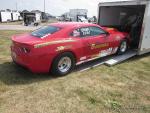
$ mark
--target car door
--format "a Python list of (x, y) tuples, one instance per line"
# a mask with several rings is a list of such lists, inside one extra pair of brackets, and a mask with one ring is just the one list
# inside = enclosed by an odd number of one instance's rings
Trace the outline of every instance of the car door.
[(78, 40), (78, 45), (75, 46), (77, 46), (81, 45), (80, 53), (82, 52), (80, 60), (82, 60), (80, 61), (88, 59), (92, 56), (90, 55), (97, 54), (99, 51), (98, 47), (96, 50), (96, 48), (94, 49), (93, 50), (92, 45), (96, 43), (99, 37), (95, 36), (93, 36), (95, 37), (91, 36), (90, 27), (80, 27), (74, 30), (73, 31), (71, 35), (77, 40)]
[(99, 27), (95, 26), (90, 26), (88, 27), (80, 28), (81, 35), (83, 46), (84, 44), (84, 54), (85, 54), (87, 58), (102, 57), (112, 54), (114, 50), (114, 47), (113, 47), (115, 42), (112, 41), (112, 36), (111, 36), (105, 31)]

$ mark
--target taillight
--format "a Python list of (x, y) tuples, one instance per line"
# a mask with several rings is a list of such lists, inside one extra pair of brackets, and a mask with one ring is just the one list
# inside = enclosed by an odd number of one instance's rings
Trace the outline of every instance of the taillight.
[(21, 51), (25, 53), (29, 53), (30, 51), (30, 49), (25, 47), (23, 47), (22, 46)]

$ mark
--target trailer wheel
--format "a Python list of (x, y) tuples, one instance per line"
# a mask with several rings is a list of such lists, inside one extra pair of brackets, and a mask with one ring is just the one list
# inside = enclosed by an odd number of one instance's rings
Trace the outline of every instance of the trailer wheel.
[(63, 76), (71, 72), (75, 65), (75, 59), (72, 53), (68, 52), (64, 52), (66, 53), (63, 53), (56, 57), (52, 65), (52, 67), (51, 71), (53, 75), (59, 76)]
[(127, 40), (122, 40), (118, 49), (118, 52), (117, 52), (119, 55), (124, 54), (127, 50), (128, 49)]

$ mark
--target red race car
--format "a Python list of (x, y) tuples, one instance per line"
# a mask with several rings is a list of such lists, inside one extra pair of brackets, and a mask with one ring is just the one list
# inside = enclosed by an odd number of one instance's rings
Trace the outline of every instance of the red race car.
[(42, 27), (36, 30), (31, 33), (15, 36), (12, 37), (11, 54), (12, 58), (14, 62), (28, 68), (30, 70), (35, 73), (46, 73), (50, 71), (54, 74), (59, 75), (64, 75), (69, 73), (74, 67), (76, 65), (93, 60), (97, 58), (103, 57), (109, 55), (117, 53), (122, 54), (127, 50), (130, 40), (128, 36), (128, 33), (119, 32), (119, 31), (113, 28), (100, 27), (99, 25), (86, 23), (68, 22), (64, 23), (54, 23), (47, 26)]

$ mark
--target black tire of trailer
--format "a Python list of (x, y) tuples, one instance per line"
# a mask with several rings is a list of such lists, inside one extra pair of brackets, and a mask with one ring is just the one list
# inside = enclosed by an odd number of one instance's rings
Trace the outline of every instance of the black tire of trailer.
[[(124, 54), (128, 49), (128, 43), (127, 39), (125, 39), (121, 41), (119, 47), (117, 51), (117, 54), (120, 55)], [(120, 50), (123, 48), (121, 48), (122, 44), (125, 44), (126, 46), (126, 47), (124, 51)]]
[[(52, 64), (51, 70), (49, 71), (53, 74), (51, 75), (58, 76), (64, 76), (68, 74), (74, 69), (75, 65), (75, 60), (76, 62), (75, 58), (74, 54), (73, 54), (70, 52), (65, 52), (60, 54), (55, 58), (54, 59), (54, 60)], [(71, 60), (71, 66), (69, 70), (65, 72), (64, 73), (59, 70), (58, 68), (58, 64), (61, 58), (63, 58), (64, 57), (69, 57)]]

